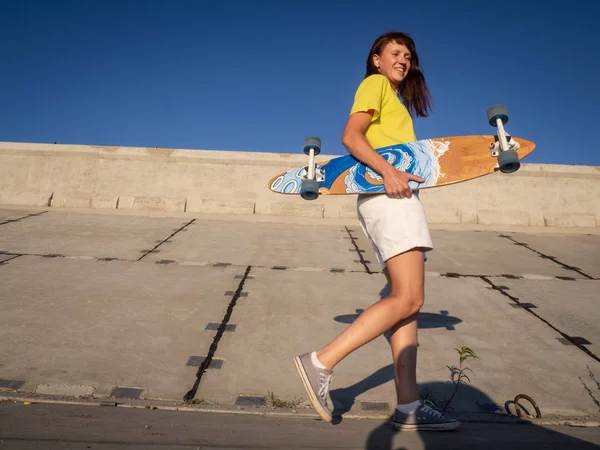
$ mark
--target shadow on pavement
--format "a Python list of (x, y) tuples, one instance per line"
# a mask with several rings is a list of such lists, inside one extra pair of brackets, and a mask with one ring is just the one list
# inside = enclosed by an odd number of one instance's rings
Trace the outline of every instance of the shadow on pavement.
[[(459, 324), (463, 321), (459, 318), (451, 316), (447, 310), (441, 310), (439, 314), (434, 313), (420, 312), (418, 318), (418, 329), (445, 328), (450, 331), (455, 330), (455, 325)], [(364, 310), (362, 309), (356, 309), (354, 313), (342, 315), (334, 317), (335, 321), (340, 323), (349, 324), (353, 323)], [(387, 282), (379, 294), (381, 300), (382, 299), (390, 295), (390, 288)], [(389, 342), (389, 334), (385, 333), (384, 335)]]
[[(464, 423), (455, 431), (401, 431), (395, 430), (386, 419), (370, 432), (364, 445), (364, 450), (407, 450), (420, 449), (425, 450), (476, 449), (496, 450), (517, 449), (529, 450), (538, 449), (591, 450), (600, 448), (598, 445), (551, 429), (528, 423), (493, 423), (485, 424), (469, 422)], [(485, 399), (491, 403), (492, 401), (485, 393), (471, 386), (464, 386), (465, 394), (470, 397)], [(414, 433), (418, 433), (420, 445), (403, 444), (403, 433), (409, 433), (405, 441), (414, 442)], [(438, 388), (449, 383), (442, 382), (431, 383), (433, 388)], [(566, 432), (570, 427), (562, 427)], [(594, 431), (590, 430), (590, 437)], [(594, 440), (597, 440), (597, 431)]]
[[(413, 450), (484, 449), (488, 450), (525, 449), (547, 449), (584, 450), (599, 449), (600, 446), (581, 439), (527, 422), (510, 423), (507, 417), (496, 416), (498, 420), (487, 422), (498, 422), (485, 424), (470, 422), (462, 423), (458, 430), (450, 431), (403, 431), (394, 429), (387, 418), (367, 435), (364, 450)], [(334, 405), (334, 424), (342, 422), (342, 415), (351, 409), (357, 396), (375, 386), (393, 379), (394, 375), (393, 364), (380, 369), (368, 377), (347, 388), (332, 390), (330, 394)], [(463, 403), (467, 402), (473, 405), (482, 413), (490, 414), (491, 411), (500, 409), (488, 395), (471, 385), (463, 384), (460, 388), (457, 395)], [(422, 390), (427, 390), (429, 396), (438, 401), (448, 399), (452, 394), (454, 387), (449, 381), (428, 382), (420, 386)], [(414, 433), (418, 433), (420, 445), (414, 446)], [(402, 433), (408, 433), (406, 446), (402, 446), (403, 438)], [(451, 418), (453, 413), (444, 413)], [(528, 414), (527, 408), (523, 411)], [(562, 429), (569, 430), (568, 426)]]
[[(472, 423), (462, 423), (460, 429), (448, 432), (432, 431), (401, 431), (393, 428), (388, 418), (369, 433), (364, 448), (368, 450), (401, 450), (410, 448), (402, 446), (402, 433), (418, 433), (422, 444), (418, 447), (424, 450), (444, 449), (528, 449), (599, 449), (598, 445), (561, 433), (529, 423), (497, 423), (486, 426), (478, 426)], [(372, 389), (395, 379), (393, 363), (381, 368), (366, 378), (350, 386), (329, 391), (334, 408), (334, 423), (340, 423), (343, 419), (343, 415), (351, 410), (358, 396)], [(489, 414), (504, 409), (499, 406), (485, 393), (469, 384), (462, 384), (456, 395), (464, 405), (465, 401), (473, 406), (468, 410)], [(438, 314), (428, 313), (419, 313), (418, 329), (442, 327), (454, 331), (454, 326), (462, 322), (459, 318), (451, 316), (446, 310)], [(434, 400), (438, 404), (450, 398), (454, 390), (454, 386), (449, 380), (420, 384), (421, 397)], [(334, 318), (337, 322), (350, 324), (362, 313), (363, 309), (357, 309), (355, 313), (338, 316)], [(380, 292), (381, 299), (389, 294), (389, 285)], [(385, 337), (390, 344), (389, 333), (384, 333)], [(528, 414), (527, 410), (523, 408), (524, 413)], [(452, 413), (444, 413), (452, 417)]]

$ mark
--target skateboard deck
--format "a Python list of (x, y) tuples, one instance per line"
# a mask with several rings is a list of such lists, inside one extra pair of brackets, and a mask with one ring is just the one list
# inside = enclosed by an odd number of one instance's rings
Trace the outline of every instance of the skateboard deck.
[[(425, 179), (424, 183), (408, 182), (412, 189), (422, 189), (438, 187), (465, 181), (493, 173), (500, 169), (497, 158), (491, 154), (490, 147), (498, 139), (491, 135), (471, 135), (467, 136), (454, 136), (422, 140), (375, 149), (390, 163), (399, 170), (419, 176)], [(351, 155), (346, 155), (315, 164), (316, 180), (319, 184), (318, 193), (324, 195), (375, 194), (385, 192), (382, 178), (371, 169)], [(300, 195), (302, 182), (307, 176), (309, 166), (305, 166), (286, 171), (275, 176), (269, 181), (268, 186), (272, 191), (283, 194)], [(519, 160), (530, 154), (535, 149), (535, 143), (525, 139), (510, 137), (513, 148), (517, 152)]]

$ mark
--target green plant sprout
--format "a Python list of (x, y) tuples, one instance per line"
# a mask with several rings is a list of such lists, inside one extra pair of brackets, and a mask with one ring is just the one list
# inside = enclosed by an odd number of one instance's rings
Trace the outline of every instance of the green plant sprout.
[(454, 386), (454, 389), (451, 396), (445, 403), (441, 412), (445, 412), (450, 405), (460, 386), (466, 380), (470, 383), (472, 382), (466, 372), (474, 374), (473, 370), (468, 367), (462, 367), (465, 361), (470, 358), (478, 359), (478, 357), (473, 350), (464, 346), (459, 349), (455, 348), (459, 356), (459, 367), (454, 366), (447, 366), (450, 371), (450, 379)]
[(474, 351), (468, 347), (463, 346), (459, 349), (455, 348), (459, 356), (459, 366), (447, 366), (450, 372), (450, 380), (454, 387), (453, 391), (449, 399), (440, 401), (435, 398), (431, 389), (429, 386), (424, 386), (421, 392), (421, 398), (424, 403), (431, 403), (435, 408), (444, 412), (451, 409), (450, 405), (458, 391), (460, 385), (466, 381), (471, 382), (467, 372), (475, 373), (469, 368), (464, 366), (465, 361), (470, 358), (478, 358)]

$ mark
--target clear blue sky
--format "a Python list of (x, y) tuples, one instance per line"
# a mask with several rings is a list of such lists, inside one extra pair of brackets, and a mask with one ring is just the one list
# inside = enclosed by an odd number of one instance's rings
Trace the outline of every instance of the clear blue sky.
[(321, 136), (324, 154), (345, 154), (340, 138), (356, 89), (364, 75), (365, 59), (373, 40), (383, 32), (397, 30), (409, 32), (415, 39), (423, 70), (433, 96), (434, 110), (430, 118), (414, 120), (418, 138), (473, 134), (491, 134), (495, 131), (486, 122), (486, 108), (493, 103), (506, 103), (510, 117), (508, 132), (535, 141), (538, 149), (525, 162), (600, 165), (597, 131), (600, 127), (600, 41), (597, 30), (600, 2), (582, 1), (381, 1), (125, 0), (1, 0), (0, 9), (0, 141), (39, 142), (300, 153), (305, 135)]

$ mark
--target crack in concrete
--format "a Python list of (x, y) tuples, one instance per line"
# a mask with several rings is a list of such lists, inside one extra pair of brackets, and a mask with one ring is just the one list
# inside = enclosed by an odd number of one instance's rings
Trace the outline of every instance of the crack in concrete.
[(345, 225), (345, 230), (347, 233), (350, 239), (359, 258), (360, 263), (362, 264), (365, 269), (365, 273), (371, 274), (375, 273), (371, 271), (367, 264), (367, 263), (362, 254), (365, 251), (361, 251), (358, 246), (356, 242), (356, 238), (351, 234), (351, 230), (346, 226)]
[(184, 402), (189, 402), (193, 400), (196, 394), (203, 375), (207, 369), (209, 367), (216, 352), (220, 341), (227, 328), (227, 326), (238, 300), (242, 295), (242, 291), (246, 280), (248, 279), (252, 266), (247, 266), (246, 270), (228, 306), (226, 313), (221, 322), (210, 346), (208, 354), (200, 366), (196, 374), (196, 380), (191, 390), (187, 392), (183, 398)]
[(8, 263), (8, 262), (13, 260), (24, 255), (18, 254), (14, 254), (16, 255), (11, 255), (12, 257), (2, 261), (0, 261), (0, 265), (3, 265)]
[(531, 314), (558, 333), (569, 342), (600, 363), (600, 358), (583, 345), (576, 342), (573, 338), (562, 331), (534, 311), (523, 303), (516, 297), (510, 294), (501, 286), (497, 286), (485, 276), (481, 276), (480, 279), (492, 287), (492, 289), (497, 291), (511, 300), (518, 305), (524, 310)]
[(145, 253), (140, 257), (136, 260), (139, 261), (141, 260), (149, 254), (155, 251), (156, 249), (167, 241), (178, 233), (180, 232), (195, 221), (197, 219), (192, 219), (192, 220), (181, 227), (175, 231), (165, 239), (161, 241), (153, 248)]
[(560, 261), (554, 257), (545, 254), (534, 249), (527, 244), (522, 242), (520, 242), (508, 235), (499, 234), (499, 237), (508, 239), (517, 245), (522, 246), (535, 253), (539, 256), (544, 259), (548, 259), (559, 265), (565, 269), (568, 270), (574, 271), (585, 277), (589, 279), (594, 280), (595, 278), (583, 272), (580, 268), (568, 265)]
[(47, 213), (49, 211), (43, 211), (39, 213), (29, 214), (25, 216), (15, 219), (10, 219), (3, 222), (0, 222), (0, 225), (9, 224), (7, 223), (17, 222), (25, 219), (31, 217), (33, 217)]

